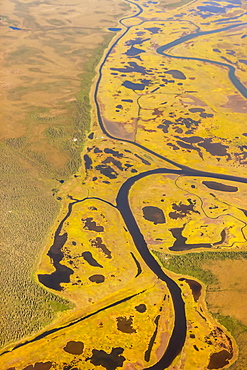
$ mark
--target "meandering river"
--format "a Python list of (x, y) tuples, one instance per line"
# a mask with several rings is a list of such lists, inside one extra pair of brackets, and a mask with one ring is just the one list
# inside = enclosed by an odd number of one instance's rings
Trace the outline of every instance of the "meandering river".
[[(128, 33), (132, 26), (125, 26), (124, 21), (139, 17), (143, 11), (142, 7), (134, 2), (127, 0), (125, 1), (135, 6), (137, 10), (134, 15), (123, 18), (118, 22), (125, 28), (112, 44), (106, 54), (99, 67), (97, 81), (95, 85), (94, 96), (94, 101), (96, 109), (98, 122), (103, 133), (109, 138), (119, 141), (126, 142), (136, 148), (138, 148), (176, 167), (178, 169), (159, 168), (137, 174), (129, 178), (123, 183), (118, 192), (116, 199), (116, 204), (107, 203), (115, 208), (119, 211), (130, 234), (137, 250), (142, 259), (151, 271), (161, 280), (166, 284), (172, 298), (175, 317), (173, 330), (166, 348), (163, 354), (158, 362), (152, 366), (145, 369), (159, 370), (168, 368), (181, 351), (184, 345), (187, 332), (187, 327), (185, 305), (180, 287), (164, 271), (160, 265), (150, 252), (144, 237), (130, 207), (129, 194), (131, 187), (142, 178), (159, 174), (171, 174), (211, 178), (225, 180), (242, 183), (247, 183), (247, 178), (203, 171), (189, 167), (165, 157), (160, 153), (131, 140), (116, 137), (106, 129), (102, 117), (101, 108), (99, 102), (99, 86), (102, 80), (104, 66), (114, 48), (118, 45), (119, 41)], [(198, 61), (212, 64), (227, 68), (230, 81), (244, 98), (247, 98), (247, 90), (243, 83), (235, 76), (235, 69), (232, 65), (208, 59), (172, 55), (164, 52), (171, 48), (198, 37), (218, 33), (239, 27), (247, 24), (247, 23), (237, 23), (228, 25), (222, 28), (208, 31), (202, 31), (198, 28), (195, 32), (188, 34), (157, 48), (156, 52), (161, 55), (171, 58)], [(60, 235), (63, 225), (70, 215), (75, 204), (82, 202), (88, 199), (97, 199), (106, 202), (104, 199), (87, 197), (80, 200), (74, 200), (69, 204), (67, 213), (59, 225), (55, 233), (54, 239), (54, 243), (48, 254), (53, 259), (53, 263), (56, 270), (56, 286), (62, 282), (66, 282), (69, 278), (69, 270), (60, 269), (61, 254), (56, 253), (61, 250), (61, 238), (65, 239), (65, 235)], [(114, 301), (110, 304), (64, 326), (52, 329), (41, 334), (30, 340), (17, 345), (12, 350), (13, 350), (48, 336), (53, 333), (58, 332), (90, 317), (130, 299), (136, 295), (132, 295), (123, 299)], [(166, 19), (161, 21), (165, 23)], [(44, 285), (49, 286), (47, 282)], [(55, 254), (52, 252), (56, 249)]]

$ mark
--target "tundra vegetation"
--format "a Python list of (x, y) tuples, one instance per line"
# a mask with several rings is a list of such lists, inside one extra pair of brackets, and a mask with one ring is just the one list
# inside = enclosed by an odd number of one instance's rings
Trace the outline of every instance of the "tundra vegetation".
[[(5, 127), (3, 146), (3, 181), (5, 208), (3, 250), (10, 262), (5, 267), (4, 282), (6, 307), (15, 311), (15, 323), (21, 327), (11, 336), (11, 319), (7, 324), (3, 353), (0, 357), (0, 365), (4, 370), (63, 369), (148, 369), (166, 357), (175, 338), (174, 357), (165, 368), (182, 370), (201, 369), (224, 369), (241, 370), (247, 366), (246, 347), (247, 327), (244, 303), (246, 280), (244, 276), (247, 255), (246, 150), (246, 35), (243, 26), (247, 21), (244, 5), (225, 0), (209, 5), (201, 1), (173, 3), (153, 1), (100, 2), (93, 0), (87, 8), (64, 3), (53, 6), (58, 17), (50, 16), (50, 5), (40, 4), (39, 16), (30, 16), (24, 26), (18, 22), (21, 12), (19, 3), (11, 3), (16, 19), (4, 18), (7, 26), (11, 23), (20, 32), (21, 42), (11, 35), (13, 43), (5, 63), (6, 71), (12, 71), (14, 87), (10, 85), (6, 101), (11, 113), (15, 111), (19, 123), (18, 130), (11, 125)], [(182, 349), (176, 353), (178, 342)], [(29, 45), (23, 45), (27, 36)]]
[[(102, 9), (98, 13), (98, 1), (91, 1), (85, 12), (85, 0), (75, 8), (64, 0), (58, 4), (54, 1), (33, 6), (27, 2), (10, 1), (2, 6), (1, 28), (2, 45), (5, 51), (1, 64), (2, 76), (1, 113), (1, 171), (0, 175), (1, 191), (1, 300), (1, 317), (4, 318), (1, 329), (1, 345), (16, 341), (40, 330), (56, 318), (61, 310), (72, 308), (73, 304), (44, 289), (36, 281), (35, 268), (50, 229), (61, 207), (56, 195), (61, 183), (76, 171), (81, 163), (81, 153), (86, 133), (90, 124), (90, 109), (89, 94), (96, 67), (114, 34), (108, 31), (107, 27), (113, 26), (129, 7), (127, 3), (115, 0), (114, 7), (106, 1), (101, 1)], [(102, 19), (105, 23), (102, 29)]]

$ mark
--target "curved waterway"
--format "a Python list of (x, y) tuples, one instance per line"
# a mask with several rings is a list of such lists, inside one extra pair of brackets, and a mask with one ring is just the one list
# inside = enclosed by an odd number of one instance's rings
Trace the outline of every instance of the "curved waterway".
[[(120, 212), (128, 230), (140, 255), (146, 264), (159, 279), (165, 282), (170, 292), (172, 298), (175, 315), (174, 326), (168, 345), (163, 355), (156, 364), (143, 370), (156, 370), (165, 369), (170, 366), (172, 362), (182, 350), (185, 341), (187, 328), (186, 323), (186, 317), (184, 303), (179, 286), (166, 274), (157, 261), (150, 252), (143, 236), (130, 208), (129, 201), (129, 192), (132, 186), (139, 180), (145, 177), (157, 174), (174, 174), (192, 176), (211, 177), (213, 174), (195, 170), (192, 172), (189, 170), (173, 170), (165, 168), (159, 168), (141, 173), (130, 178), (121, 186), (116, 199), (117, 208)], [(247, 183), (247, 179), (238, 177), (214, 174), (214, 179), (215, 178), (220, 179), (224, 178), (229, 180)]]
[[(99, 87), (102, 77), (102, 69), (108, 57), (121, 38), (126, 34), (131, 27), (126, 28), (125, 32), (112, 44), (105, 56), (99, 68), (99, 74), (94, 93), (94, 98), (99, 125), (106, 136), (115, 140), (127, 142), (181, 169), (179, 170), (158, 169), (145, 172), (130, 178), (122, 185), (117, 196), (116, 202), (119, 210), (131, 235), (137, 249), (146, 264), (158, 278), (166, 283), (172, 298), (175, 315), (173, 331), (166, 349), (163, 355), (157, 363), (145, 370), (157, 370), (164, 369), (170, 366), (173, 361), (181, 351), (184, 345), (187, 330), (184, 303), (181, 293), (181, 290), (175, 282), (164, 272), (159, 264), (149, 251), (145, 240), (131, 211), (128, 198), (130, 189), (135, 182), (146, 176), (161, 173), (176, 173), (181, 175), (194, 176), (200, 176), (247, 183), (247, 179), (242, 177), (200, 171), (177, 163), (157, 153), (142, 145), (130, 140), (115, 137), (106, 130), (101, 115), (100, 107), (97, 99)], [(199, 36), (225, 31), (229, 29), (238, 27), (243, 24), (234, 24), (215, 30), (207, 31), (203, 32), (199, 29), (194, 33), (182, 37), (157, 49), (157, 53), (169, 57), (179, 59), (183, 59), (183, 57), (169, 55), (163, 52), (172, 47)], [(228, 68), (229, 72), (229, 78), (240, 94), (247, 98), (247, 90), (243, 84), (239, 81), (235, 74), (235, 68), (231, 65), (224, 63), (198, 58), (194, 58), (184, 57), (186, 59), (206, 62)], [(138, 15), (141, 13), (141, 7), (135, 3), (139, 10)], [(124, 25), (121, 19), (120, 23)]]
[(230, 29), (245, 25), (247, 25), (247, 23), (239, 23), (237, 24), (231, 25), (224, 27), (220, 29), (208, 31), (198, 31), (194, 33), (186, 35), (162, 46), (156, 49), (157, 53), (164, 56), (175, 59), (180, 59), (197, 61), (212, 64), (219, 66), (225, 67), (229, 70), (228, 75), (232, 83), (242, 96), (247, 97), (247, 89), (236, 76), (235, 73), (236, 69), (230, 64), (225, 63), (212, 60), (208, 59), (193, 57), (177, 56), (165, 53), (164, 51), (183, 43), (184, 42), (196, 38), (200, 36), (212, 34), (229, 30)]
[[(147, 244), (134, 217), (129, 204), (129, 192), (132, 186), (139, 180), (147, 176), (158, 174), (171, 174), (206, 177), (233, 181), (247, 183), (247, 178), (214, 173), (193, 169), (175, 162), (157, 153), (142, 145), (132, 141), (112, 136), (105, 128), (102, 120), (98, 98), (99, 85), (102, 78), (102, 69), (110, 54), (121, 38), (125, 36), (131, 26), (124, 26), (124, 20), (130, 19), (136, 17), (143, 12), (141, 6), (129, 0), (125, 0), (129, 3), (136, 6), (137, 10), (134, 15), (128, 17), (122, 18), (119, 22), (122, 26), (126, 27), (125, 31), (116, 39), (106, 53), (99, 67), (99, 73), (94, 92), (94, 100), (99, 124), (104, 134), (110, 138), (119, 141), (126, 142), (177, 167), (177, 171), (165, 168), (159, 168), (141, 173), (130, 178), (123, 183), (118, 193), (116, 200), (116, 207), (120, 213), (139, 253), (145, 263), (159, 279), (166, 283), (171, 295), (173, 303), (175, 317), (173, 330), (168, 344), (164, 353), (158, 362), (145, 370), (157, 370), (166, 369), (179, 354), (183, 348), (186, 336), (186, 319), (184, 303), (182, 296), (181, 290), (177, 284), (165, 273), (159, 264), (149, 251)], [(174, 56), (164, 53), (164, 51), (172, 47), (199, 36), (221, 32), (244, 24), (245, 23), (231, 25), (217, 30), (207, 31), (203, 32), (199, 30), (191, 34), (182, 37), (157, 49), (157, 53), (171, 58), (195, 60), (210, 63), (229, 68), (229, 78), (240, 93), (247, 99), (247, 90), (235, 75), (235, 68), (228, 64), (205, 59)], [(142, 292), (140, 292), (102, 307), (87, 315), (65, 325), (45, 332), (28, 341), (16, 345), (13, 350), (67, 328), (94, 315), (131, 299)], [(59, 237), (63, 224), (72, 212), (73, 205), (90, 198), (86, 198), (82, 200), (76, 200), (69, 204), (68, 211), (56, 230), (55, 237)], [(6, 353), (11, 351), (5, 351), (2, 355)], [(104, 201), (103, 199), (98, 199)]]
[(128, 230), (131, 235), (135, 245), (142, 258), (146, 264), (159, 279), (165, 282), (170, 292), (172, 298), (175, 314), (174, 327), (166, 350), (158, 362), (154, 365), (146, 369), (158, 370), (167, 368), (182, 350), (186, 336), (186, 326), (185, 305), (182, 296), (181, 288), (166, 274), (152, 255), (149, 250), (146, 242), (141, 232), (130, 208), (129, 201), (129, 191), (133, 184), (142, 178), (150, 175), (162, 173), (172, 173), (177, 174), (182, 172), (180, 171), (163, 168), (160, 169), (152, 170), (139, 174), (128, 179), (121, 187), (118, 193), (116, 200), (117, 207), (120, 212)]
[[(157, 48), (156, 52), (167, 57), (178, 59), (183, 59), (192, 60), (211, 63), (212, 64), (222, 66), (228, 68), (229, 72), (228, 74), (229, 78), (238, 91), (243, 96), (247, 99), (247, 89), (235, 75), (235, 68), (231, 65), (226, 63), (218, 62), (206, 59), (189, 57), (177, 56), (173, 56), (169, 54), (164, 53), (164, 51), (172, 47), (180, 44), (191, 39), (204, 35), (211, 34), (228, 30), (232, 28), (238, 27), (247, 23), (240, 23), (236, 24), (230, 25), (217, 30), (205, 31), (200, 31), (200, 28), (198, 27), (196, 32), (179, 38), (169, 43)], [(129, 143), (177, 167), (192, 172), (196, 174), (197, 170), (194, 169), (187, 166), (182, 165), (177, 162), (165, 157), (158, 153), (136, 142), (127, 139), (115, 137), (108, 132), (103, 122), (101, 115), (100, 106), (98, 100), (99, 86), (101, 82), (103, 73), (102, 72), (104, 66), (108, 58), (112, 51), (118, 43), (126, 34), (133, 26), (125, 26), (126, 30), (117, 38), (108, 50), (99, 67), (98, 74), (98, 79), (96, 82), (94, 93), (94, 101), (96, 109), (97, 114), (98, 122), (104, 134), (108, 137), (115, 140)], [(134, 3), (129, 0), (125, 0), (128, 2), (138, 7), (139, 12), (132, 16), (123, 18), (119, 21), (124, 27), (123, 20), (132, 18), (136, 17), (141, 14), (143, 10), (141, 9), (140, 5)], [(236, 178), (231, 176), (227, 177), (222, 177), (222, 179), (228, 179), (232, 180), (241, 181), (241, 177)], [(215, 173), (211, 173), (212, 177), (214, 177)], [(205, 175), (209, 174), (208, 172), (205, 172)], [(144, 23), (143, 20), (140, 24)], [(165, 20), (161, 21), (165, 23)]]

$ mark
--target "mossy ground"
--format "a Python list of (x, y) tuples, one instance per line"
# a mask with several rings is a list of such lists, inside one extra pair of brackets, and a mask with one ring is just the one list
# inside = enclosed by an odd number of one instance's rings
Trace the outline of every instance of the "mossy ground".
[[(96, 66), (114, 33), (108, 32), (107, 27), (116, 25), (118, 19), (128, 7), (127, 3), (115, 2), (114, 8), (106, 2), (102, 2), (103, 11), (99, 14), (97, 2), (93, 1), (85, 12), (84, 1), (75, 10), (65, 2), (44, 4), (33, 7), (24, 2), (19, 3), (11, 2), (3, 7), (2, 26), (5, 32), (2, 36), (3, 46), (6, 52), (1, 62), (3, 90), (1, 96), (1, 175), (0, 173), (2, 210), (1, 219), (1, 315), (4, 319), (1, 334), (1, 346), (20, 339), (40, 330), (58, 317), (61, 310), (73, 308), (72, 304), (37, 285), (35, 268), (49, 231), (59, 212), (60, 207), (56, 194), (60, 186), (60, 180), (64, 180), (77, 171), (81, 163), (81, 154), (84, 138), (90, 125), (90, 111), (89, 94)], [(22, 30), (12, 30), (12, 25)], [(103, 18), (105, 27), (101, 28)]]
[(247, 362), (245, 351), (247, 336), (247, 332), (245, 303), (245, 293), (246, 279), (245, 275), (247, 252), (220, 252), (214, 253), (208, 252), (192, 253), (181, 255), (173, 255), (154, 251), (155, 255), (161, 260), (164, 267), (172, 271), (195, 278), (204, 283), (206, 287), (206, 293), (205, 297), (207, 306), (213, 317), (231, 333), (235, 339), (239, 349), (239, 353), (237, 361), (228, 368), (232, 370), (240, 370), (246, 368)]
[[(174, 313), (170, 295), (166, 285), (156, 278), (141, 259), (116, 207), (116, 196), (121, 186), (128, 178), (145, 171), (158, 168), (178, 169), (174, 166), (124, 140), (134, 141), (181, 164), (218, 173), (245, 175), (245, 133), (242, 98), (228, 78), (226, 67), (172, 57), (182, 55), (221, 60), (213, 49), (229, 49), (222, 39), (231, 37), (235, 44), (240, 36), (245, 41), (243, 29), (220, 32), (221, 40), (214, 35), (208, 35), (207, 47), (201, 54), (200, 37), (169, 49), (170, 56), (164, 57), (156, 52), (158, 47), (198, 30), (219, 29), (218, 14), (211, 14), (210, 22), (206, 22), (200, 1), (174, 9), (155, 2), (138, 1), (144, 10), (140, 18), (126, 18), (121, 26), (131, 27), (112, 50), (104, 66), (97, 96), (104, 125), (108, 132), (123, 142), (108, 138), (100, 129), (95, 109), (92, 113), (91, 133), (85, 137), (89, 122), (89, 88), (103, 48), (111, 40), (107, 29), (100, 30), (98, 25), (108, 27), (126, 11), (126, 4), (111, 5), (104, 1), (104, 19), (94, 0), (84, 18), (85, 27), (81, 27), (81, 14), (75, 13), (73, 30), (66, 19), (43, 17), (41, 21), (29, 16), (24, 25), (31, 41), (27, 47), (23, 40), (14, 40), (8, 52), (5, 66), (14, 76), (5, 99), (6, 109), (15, 106), (19, 112), (18, 131), (11, 124), (3, 129), (6, 153), (17, 154), (28, 184), (23, 186), (24, 178), (19, 174), (19, 187), (27, 192), (20, 197), (15, 187), (11, 188), (11, 203), (7, 201), (9, 223), (3, 231), (7, 232), (16, 224), (17, 238), (10, 251), (27, 258), (27, 265), (19, 263), (16, 278), (19, 285), (23, 275), (31, 274), (36, 282), (41, 275), (51, 276), (56, 268), (46, 253), (51, 249), (57, 227), (62, 221), (60, 236), (67, 236), (58, 261), (66, 269), (72, 271), (69, 282), (61, 281), (54, 301), (54, 289), (45, 290), (36, 284), (33, 293), (42, 295), (41, 303), (35, 303), (37, 310), (44, 309), (44, 317), (32, 316), (32, 327), (23, 332), (18, 331), (14, 338), (7, 337), (7, 341), (29, 334), (29, 342), (2, 355), (0, 361), (2, 368), (13, 367), (18, 370), (38, 362), (48, 362), (53, 369), (81, 368), (94, 369), (94, 354), (103, 350), (108, 357), (115, 347), (121, 348), (123, 369), (142, 369), (157, 362), (164, 352), (173, 329)], [(163, 264), (166, 272), (180, 287), (185, 304), (188, 332), (183, 350), (170, 367), (174, 370), (191, 370), (208, 367), (212, 356), (224, 349), (231, 355), (230, 368), (239, 370), (245, 363), (246, 329), (243, 309), (239, 310), (244, 283), (238, 286), (239, 274), (245, 268), (246, 230), (246, 207), (244, 202), (247, 185), (225, 181), (212, 185), (215, 179), (192, 176), (181, 176), (168, 173), (147, 177), (137, 182), (130, 191), (130, 207), (151, 251)], [(55, 324), (47, 326), (55, 330), (32, 342), (35, 332), (54, 318), (54, 313), (70, 307), (66, 300), (74, 303), (74, 309), (58, 316)], [(143, 208), (152, 206), (162, 212), (165, 222), (153, 222), (144, 217)], [(22, 297), (14, 302), (14, 308), (25, 310), (23, 328), (29, 316), (33, 301)], [(230, 63), (236, 65), (238, 78), (244, 78), (245, 63), (239, 64), (242, 48), (236, 56), (230, 53)], [(83, 342), (83, 352), (77, 356), (64, 350), (70, 340)], [(200, 297), (196, 299), (188, 282), (184, 281), (184, 276), (201, 285)], [(227, 7), (227, 16), (245, 16), (242, 9), (233, 10)], [(40, 262), (34, 276), (30, 259), (40, 255)], [(229, 307), (229, 298), (224, 293), (225, 288), (231, 297), (236, 293), (236, 306)], [(233, 266), (232, 285), (228, 285), (225, 271)], [(24, 237), (31, 243), (23, 245), (20, 236), (23, 228), (30, 233)], [(5, 23), (20, 26), (19, 20), (5, 17)], [(94, 257), (94, 265), (84, 258), (86, 251)], [(134, 5), (128, 4), (128, 14), (133, 15), (137, 11)], [(58, 207), (55, 198), (61, 201), (61, 209), (58, 218), (54, 221)], [(176, 250), (178, 234), (185, 250)], [(47, 209), (50, 217), (42, 218), (42, 228), (36, 228)], [(49, 66), (47, 77), (43, 77), (44, 66)], [(46, 245), (41, 256), (39, 247), (42, 242)], [(47, 16), (49, 5), (44, 5), (43, 14)], [(68, 179), (60, 189), (58, 180)], [(16, 182), (16, 170), (13, 166), (12, 179)], [(11, 292), (6, 300), (7, 304), (15, 295)], [(82, 150), (83, 166), (78, 170)], [(137, 311), (140, 304), (145, 306), (144, 312)], [(48, 229), (53, 222), (50, 235), (45, 238)], [(55, 9), (62, 15), (62, 4)], [(50, 40), (45, 39), (47, 32), (51, 32)], [(235, 339), (239, 348), (239, 359), (235, 363), (238, 353)], [(25, 75), (27, 70), (38, 76)], [(90, 95), (93, 103), (94, 85)], [(222, 52), (224, 61), (229, 54)], [(127, 81), (137, 88), (129, 88)], [(6, 189), (13, 183), (6, 181)], [(21, 318), (16, 313), (16, 324)], [(177, 22), (176, 14), (183, 18)], [(234, 118), (229, 117), (234, 108)], [(67, 214), (72, 202), (76, 202)], [(154, 343), (149, 340), (155, 334)], [(104, 39), (105, 44), (97, 48)]]

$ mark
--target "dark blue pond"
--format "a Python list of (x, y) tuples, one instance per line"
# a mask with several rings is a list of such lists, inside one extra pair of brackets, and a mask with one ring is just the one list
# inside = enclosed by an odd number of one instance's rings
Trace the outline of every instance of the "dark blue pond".
[(148, 86), (150, 82), (149, 80), (142, 80), (140, 84), (131, 82), (132, 81), (126, 81), (121, 85), (129, 89), (136, 90), (144, 90), (145, 86)]
[(226, 13), (226, 9), (223, 7), (215, 6), (211, 5), (207, 5), (205, 6), (198, 6), (197, 9), (198, 9), (205, 12), (218, 13)]
[(116, 32), (121, 30), (121, 28), (108, 28), (109, 31), (113, 31)]
[(10, 29), (17, 30), (21, 30), (21, 28), (12, 26), (9, 26)]
[(145, 30), (147, 30), (151, 32), (152, 34), (156, 34), (160, 32), (159, 31), (162, 29), (158, 27), (151, 27), (149, 28), (145, 28)]
[(136, 39), (126, 41), (125, 45), (126, 44), (128, 46), (141, 44), (145, 42), (146, 41), (150, 40), (150, 38), (144, 39), (140, 38), (142, 37), (139, 37), (135, 38)]
[(115, 67), (110, 68), (111, 70), (116, 71), (123, 73), (129, 73), (134, 72), (143, 74), (147, 74), (147, 72), (145, 68), (141, 66), (137, 65), (137, 63), (135, 62), (128, 62), (129, 66), (125, 66), (124, 68), (113, 68)]
[(137, 48), (136, 48), (132, 46), (125, 54), (129, 56), (135, 56), (137, 55), (145, 52), (144, 50)]

